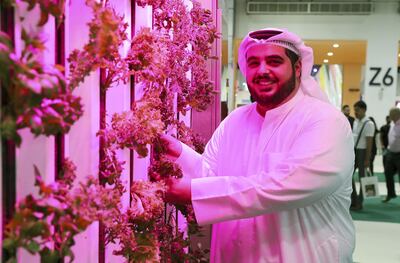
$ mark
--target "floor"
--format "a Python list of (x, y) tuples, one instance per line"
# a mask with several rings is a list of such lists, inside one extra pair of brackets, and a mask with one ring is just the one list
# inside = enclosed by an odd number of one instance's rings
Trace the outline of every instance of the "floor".
[[(400, 241), (400, 224), (392, 223), (358, 221), (354, 221), (356, 229), (356, 246), (353, 258), (354, 263), (400, 263), (400, 251), (399, 247)], [(374, 163), (375, 167), (374, 169), (378, 172), (382, 172), (383, 168), (381, 162), (381, 157), (377, 156)], [(387, 191), (384, 183), (379, 183), (379, 191), (381, 195), (385, 196)], [(398, 184), (396, 184), (396, 189), (397, 195), (400, 195), (400, 188)]]

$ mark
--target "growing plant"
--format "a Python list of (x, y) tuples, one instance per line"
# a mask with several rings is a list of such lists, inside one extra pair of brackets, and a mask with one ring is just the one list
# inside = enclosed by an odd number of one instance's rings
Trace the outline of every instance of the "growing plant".
[(40, 35), (26, 32), (22, 30), (22, 38), (24, 45), (20, 56), (14, 51), (9, 38), (5, 33), (0, 32), (0, 81), (7, 97), (7, 102), (6, 106), (2, 108), (2, 120), (0, 124), (0, 130), (3, 137), (13, 139), (18, 146), (22, 142), (18, 130), (28, 127), (34, 135), (54, 135), (60, 133), (67, 133), (72, 125), (78, 120), (83, 113), (82, 106), (80, 98), (73, 95), (72, 90), (67, 87), (65, 79), (62, 73), (63, 69), (60, 65), (51, 66), (42, 62), (41, 55), (46, 47)]
[(68, 258), (71, 263), (74, 259), (74, 255), (71, 248), (75, 243), (74, 238), (77, 234), (85, 230), (92, 222), (100, 220), (107, 221), (119, 214), (119, 193), (111, 189), (107, 189), (101, 186), (96, 178), (90, 177), (84, 183), (80, 183), (76, 189), (73, 189), (73, 185), (76, 175), (76, 167), (72, 162), (65, 160), (64, 168), (59, 181), (49, 184), (44, 183), (37, 168), (35, 166), (35, 184), (39, 189), (39, 197), (35, 197), (31, 194), (18, 202), (14, 216), (10, 223), (7, 225), (5, 233), (6, 238), (3, 242), (3, 248), (15, 256), (11, 258), (6, 262), (17, 262), (15, 257), (17, 248), (22, 247), (32, 254), (39, 253), (43, 261), (41, 262), (59, 262), (60, 259)]
[(89, 29), (89, 40), (82, 50), (73, 50), (68, 59), (70, 70), (69, 84), (71, 88), (75, 88), (93, 71), (102, 68), (106, 70), (106, 75), (101, 87), (103, 92), (113, 84), (120, 82), (126, 83), (129, 78), (129, 72), (126, 60), (121, 57), (119, 49), (127, 38), (126, 30), (128, 26), (123, 20), (123, 17), (117, 15), (115, 11), (107, 5), (108, 1), (86, 0), (86, 4), (92, 9), (93, 15), (92, 20), (88, 23)]
[[(22, 107), (25, 111), (8, 113), (13, 119), (2, 123), (2, 128), (17, 139), (16, 132), (19, 126), (8, 128), (15, 123), (28, 126), (28, 120), (42, 118), (42, 126), (29, 124), (36, 134), (51, 134), (56, 131), (65, 133), (82, 113), (79, 99), (72, 96), (71, 91), (80, 85), (91, 72), (100, 68), (106, 72), (101, 87), (103, 92), (120, 82), (126, 83), (133, 74), (143, 88), (143, 96), (135, 103), (130, 111), (114, 114), (107, 128), (99, 131), (98, 135), (104, 143), (102, 150), (104, 158), (100, 160), (99, 169), (100, 181), (91, 177), (73, 187), (75, 167), (67, 162), (67, 168), (61, 180), (49, 185), (42, 181), (36, 168), (36, 183), (39, 188), (39, 198), (28, 196), (18, 204), (15, 216), (8, 226), (5, 248), (14, 253), (17, 247), (22, 247), (33, 253), (38, 253), (53, 262), (66, 257), (72, 261), (74, 257), (70, 248), (74, 243), (74, 236), (83, 231), (94, 221), (101, 221), (105, 227), (106, 243), (116, 243), (120, 245), (113, 254), (124, 256), (129, 262), (182, 262), (191, 261), (204, 262), (208, 251), (188, 250), (189, 240), (177, 226), (175, 209), (166, 208), (162, 198), (166, 189), (163, 181), (171, 177), (180, 178), (182, 173), (179, 167), (164, 157), (165, 149), (158, 137), (164, 130), (175, 130), (179, 139), (200, 152), (205, 148), (203, 141), (175, 117), (177, 111), (185, 114), (190, 109), (203, 110), (212, 102), (213, 86), (208, 77), (206, 60), (210, 58), (211, 44), (217, 36), (209, 11), (205, 11), (195, 0), (190, 12), (182, 0), (160, 1), (136, 1), (140, 5), (153, 5), (155, 29), (142, 28), (133, 38), (127, 56), (122, 56), (119, 51), (127, 37), (127, 25), (105, 1), (86, 0), (93, 13), (93, 18), (89, 23), (89, 40), (82, 50), (75, 50), (69, 55), (70, 73), (67, 82), (59, 71), (47, 70), (45, 65), (38, 63), (33, 67), (38, 73), (32, 77), (31, 70), (22, 75), (22, 86), (30, 92), (48, 95), (55, 102), (44, 96), (35, 97), (42, 111), (53, 116), (55, 111), (64, 122), (55, 122), (27, 106)], [(148, 171), (150, 181), (133, 181), (130, 191), (132, 202), (126, 211), (122, 211), (120, 199), (126, 190), (120, 178), (123, 168), (123, 162), (117, 159), (116, 150), (121, 149), (133, 149), (142, 157), (149, 156), (148, 147), (151, 146), (151, 164)], [(19, 64), (11, 59), (12, 48), (4, 34), (0, 40), (0, 62), (5, 61), (4, 67)], [(32, 6), (39, 4), (42, 10), (42, 21), (47, 21), (48, 14), (62, 17), (55, 8), (63, 5), (41, 1), (27, 1)], [(199, 232), (191, 206), (177, 206), (188, 222), (189, 235)], [(26, 57), (30, 59), (43, 52), (44, 43), (26, 36), (26, 42), (32, 46)], [(48, 80), (53, 84), (51, 92), (36, 83), (42, 79)], [(58, 101), (53, 97), (56, 87), (57, 91)], [(16, 98), (20, 100), (24, 97), (17, 93)], [(14, 85), (6, 76), (1, 76), (7, 81)], [(58, 112), (63, 104), (63, 112)]]

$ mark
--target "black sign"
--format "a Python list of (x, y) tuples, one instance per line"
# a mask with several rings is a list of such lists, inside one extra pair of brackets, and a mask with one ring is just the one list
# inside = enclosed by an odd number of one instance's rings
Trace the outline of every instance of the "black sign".
[(370, 67), (370, 70), (374, 71), (374, 74), (369, 82), (369, 85), (372, 86), (381, 86), (382, 84), (385, 86), (390, 86), (392, 85), (394, 80), (393, 78), (394, 77), (390, 75), (391, 68), (387, 68), (386, 72), (382, 78), (382, 74), (384, 73), (381, 73), (382, 69), (381, 67)]

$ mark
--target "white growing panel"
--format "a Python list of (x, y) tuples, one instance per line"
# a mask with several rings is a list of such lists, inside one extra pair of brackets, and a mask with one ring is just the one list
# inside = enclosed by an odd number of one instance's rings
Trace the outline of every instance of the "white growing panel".
[[(73, 93), (81, 97), (84, 108), (84, 114), (72, 127), (68, 135), (66, 135), (66, 157), (70, 158), (77, 166), (77, 177), (76, 181), (84, 180), (87, 175), (98, 176), (99, 146), (99, 140), (96, 134), (99, 129), (99, 72), (97, 71), (86, 78), (84, 82)], [(71, 51), (75, 49), (81, 49), (88, 40), (88, 28), (87, 24), (91, 19), (91, 11), (85, 4), (85, 0), (73, 0), (66, 4), (66, 18), (65, 22), (66, 42), (66, 57), (68, 57)], [(87, 230), (76, 237), (76, 245), (72, 248), (75, 255), (75, 262), (98, 262), (98, 223), (93, 223)], [(67, 63), (66, 68), (69, 68)]]

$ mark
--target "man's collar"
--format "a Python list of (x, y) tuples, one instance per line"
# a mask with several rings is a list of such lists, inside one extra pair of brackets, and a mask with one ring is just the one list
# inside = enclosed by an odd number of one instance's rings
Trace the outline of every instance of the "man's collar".
[(280, 115), (285, 114), (293, 108), (297, 103), (299, 101), (305, 96), (303, 91), (299, 88), (297, 91), (297, 92), (294, 97), (291, 98), (291, 99), (277, 107), (267, 111), (264, 117), (273, 118)]

